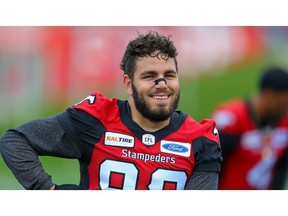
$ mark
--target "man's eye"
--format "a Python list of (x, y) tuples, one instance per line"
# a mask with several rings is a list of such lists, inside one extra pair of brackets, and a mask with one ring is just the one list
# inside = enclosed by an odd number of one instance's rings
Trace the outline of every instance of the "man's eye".
[(172, 74), (170, 74), (165, 76), (168, 78), (176, 78), (176, 75)]
[(144, 76), (143, 79), (152, 79), (154, 77), (150, 75), (148, 76)]

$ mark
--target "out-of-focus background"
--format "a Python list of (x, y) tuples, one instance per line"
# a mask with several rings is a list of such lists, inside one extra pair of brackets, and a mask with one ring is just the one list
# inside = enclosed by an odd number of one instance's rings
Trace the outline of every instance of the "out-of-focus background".
[[(0, 137), (8, 129), (36, 118), (51, 116), (63, 111), (69, 106), (78, 102), (84, 98), (92, 91), (100, 91), (108, 97), (115, 97), (126, 100), (126, 93), (122, 85), (122, 72), (119, 65), (126, 46), (130, 39), (134, 38), (140, 33), (145, 33), (151, 30), (155, 30), (164, 35), (171, 35), (179, 53), (178, 58), (181, 89), (181, 99), (178, 109), (190, 114), (198, 121), (204, 118), (209, 118), (216, 104), (232, 97), (245, 97), (251, 95), (256, 91), (258, 75), (266, 67), (272, 65), (280, 65), (288, 68), (288, 27), (274, 26), (237, 26), (233, 27), (223, 26), (204, 27), (180, 26), (149, 27), (121, 26), (103, 26), (93, 27), (77, 26), (56, 27), (15, 26), (11, 27), (0, 27)], [(57, 184), (79, 182), (79, 167), (78, 162), (74, 160), (45, 157), (40, 157), (45, 169)], [(0, 189), (4, 190), (23, 189), (0, 157)]]

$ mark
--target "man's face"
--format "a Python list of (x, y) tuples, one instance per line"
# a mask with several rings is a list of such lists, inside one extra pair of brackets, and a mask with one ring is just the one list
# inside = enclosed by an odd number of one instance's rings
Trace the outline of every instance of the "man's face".
[[(169, 118), (176, 109), (178, 105), (180, 94), (179, 85), (178, 74), (176, 70), (175, 62), (173, 58), (169, 58), (168, 60), (162, 59), (159, 55), (159, 58), (155, 57), (144, 57), (136, 63), (136, 70), (131, 84), (133, 97), (136, 109), (142, 114), (142, 116), (152, 121), (157, 122), (163, 121)], [(161, 78), (165, 78), (166, 82), (162, 80), (156, 85), (154, 81)]]
[(280, 118), (287, 114), (288, 112), (288, 93), (287, 91), (285, 92), (274, 92), (271, 97), (270, 103), (272, 116), (277, 117), (275, 118)]

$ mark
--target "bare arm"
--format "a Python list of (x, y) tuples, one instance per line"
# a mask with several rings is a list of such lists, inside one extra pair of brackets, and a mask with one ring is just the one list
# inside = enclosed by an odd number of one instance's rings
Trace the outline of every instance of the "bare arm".
[(42, 155), (62, 157), (65, 158), (78, 158), (81, 156), (81, 152), (77, 146), (65, 133), (58, 121), (56, 116), (34, 120), (18, 127), (17, 128), (8, 130), (0, 139), (0, 150), (4, 160), (7, 165), (11, 170), (17, 179), (23, 186), (26, 189), (50, 189), (54, 185), (52, 181), (51, 176), (46, 173), (38, 157)]

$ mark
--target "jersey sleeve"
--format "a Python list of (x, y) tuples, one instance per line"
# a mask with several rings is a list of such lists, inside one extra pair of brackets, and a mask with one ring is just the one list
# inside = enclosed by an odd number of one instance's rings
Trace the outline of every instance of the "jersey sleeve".
[(222, 160), (222, 154), (218, 133), (218, 131), (213, 120), (204, 120), (200, 122), (200, 127), (202, 127), (202, 135), (192, 141), (193, 155), (194, 153), (195, 163), (195, 167), (194, 172), (220, 172), (220, 168)]
[(73, 109), (85, 111), (87, 113), (100, 120), (101, 121), (110, 117), (106, 114), (109, 114), (115, 107), (115, 100), (117, 99), (109, 99), (105, 97), (102, 93), (98, 92), (93, 92), (85, 98), (71, 107)]
[(81, 158), (80, 150), (77, 145), (71, 141), (70, 137), (66, 135), (59, 123), (56, 116), (46, 118), (38, 119), (28, 122), (13, 129), (8, 130), (0, 139), (0, 151), (6, 164), (11, 170), (17, 179), (25, 189), (50, 189), (53, 185), (52, 180), (50, 175), (46, 173), (38, 157), (39, 156), (54, 156), (66, 158)]
[(216, 109), (212, 115), (212, 119), (216, 122), (217, 129), (219, 130), (219, 135), (221, 143), (222, 150), (222, 154), (224, 158), (232, 154), (232, 153), (237, 147), (240, 141), (242, 133), (242, 127), (243, 123), (241, 123), (245, 117), (241, 111), (242, 103), (238, 104), (240, 105), (234, 106), (227, 106), (221, 107), (221, 106), (217, 109)]
[(219, 179), (219, 173), (213, 172), (193, 172), (192, 175), (187, 184), (185, 187), (185, 190), (216, 190), (218, 189)]
[(237, 135), (242, 134), (243, 130), (245, 130), (248, 121), (250, 125), (251, 123), (247, 106), (244, 100), (236, 99), (219, 105), (214, 111), (211, 116), (212, 118), (216, 123), (217, 129), (222, 133), (233, 135)]
[(100, 115), (99, 101), (100, 101), (102, 96), (101, 94), (97, 92), (94, 92), (90, 94), (82, 100), (74, 105), (73, 104), (70, 108), (78, 110), (81, 110), (86, 112), (90, 114), (96, 116), (94, 117), (99, 117)]

